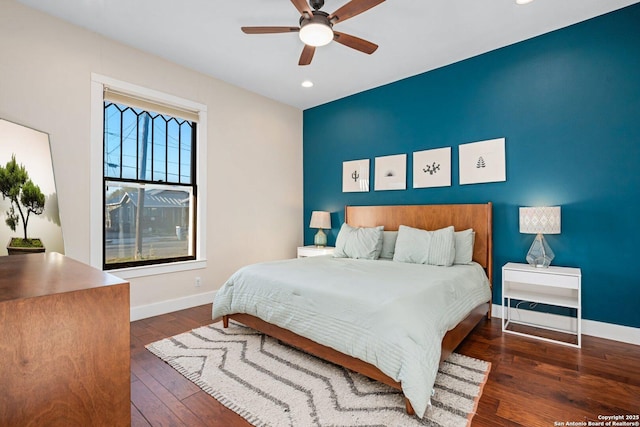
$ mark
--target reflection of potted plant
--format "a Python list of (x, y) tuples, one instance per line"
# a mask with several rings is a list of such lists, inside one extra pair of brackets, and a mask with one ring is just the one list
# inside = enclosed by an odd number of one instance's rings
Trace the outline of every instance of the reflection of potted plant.
[(24, 166), (16, 164), (15, 153), (5, 167), (0, 166), (0, 191), (4, 199), (8, 198), (12, 204), (7, 212), (6, 223), (14, 233), (21, 220), (24, 232), (24, 238), (15, 237), (11, 239), (7, 247), (8, 254), (39, 252), (44, 252), (45, 249), (40, 239), (29, 239), (27, 233), (27, 227), (30, 214), (40, 215), (44, 212), (45, 202), (45, 197), (38, 186), (32, 182)]

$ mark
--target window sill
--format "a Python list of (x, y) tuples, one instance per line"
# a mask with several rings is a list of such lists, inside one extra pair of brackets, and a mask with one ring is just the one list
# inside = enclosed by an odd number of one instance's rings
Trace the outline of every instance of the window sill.
[(195, 260), (193, 261), (189, 261), (177, 262), (169, 264), (153, 265), (149, 266), (133, 267), (110, 270), (105, 270), (106, 273), (112, 274), (123, 279), (127, 279), (171, 273), (201, 269), (206, 268), (206, 260)]

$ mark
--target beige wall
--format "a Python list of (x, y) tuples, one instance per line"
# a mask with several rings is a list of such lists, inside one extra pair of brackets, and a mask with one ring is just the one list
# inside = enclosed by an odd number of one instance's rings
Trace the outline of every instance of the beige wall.
[[(133, 307), (181, 298), (217, 289), (237, 267), (256, 261), (294, 257), (296, 247), (302, 243), (302, 111), (271, 100), (126, 46), (21, 5), (13, 0), (0, 0), (0, 117), (48, 133), (50, 137), (66, 255), (90, 263), (90, 193), (102, 190), (90, 186), (90, 99), (91, 73), (95, 73), (204, 104), (208, 107), (207, 188), (207, 269), (131, 279), (131, 303)], [(193, 281), (196, 276), (202, 277), (202, 287), (196, 288)]]

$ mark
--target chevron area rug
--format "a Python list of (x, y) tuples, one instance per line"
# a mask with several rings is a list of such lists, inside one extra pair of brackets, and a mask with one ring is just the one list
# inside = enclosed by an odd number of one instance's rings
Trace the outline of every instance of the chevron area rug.
[(423, 419), (406, 415), (403, 397), (397, 390), (292, 348), (249, 328), (233, 323), (225, 330), (220, 322), (150, 344), (146, 348), (223, 404), (256, 426), (292, 426), (296, 427), (317, 426), (469, 426), (490, 369), (490, 363), (453, 353), (449, 359), (441, 364), (437, 377), (432, 403)]

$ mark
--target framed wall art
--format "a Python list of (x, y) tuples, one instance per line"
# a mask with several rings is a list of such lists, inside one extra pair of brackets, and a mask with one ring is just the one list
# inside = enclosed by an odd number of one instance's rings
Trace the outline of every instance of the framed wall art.
[(505, 140), (505, 138), (496, 139), (464, 144), (459, 146), (459, 175), (461, 185), (479, 183), (497, 182), (506, 181)]
[(375, 157), (375, 191), (386, 190), (406, 190), (406, 154), (400, 154), (398, 155), (394, 155), (379, 157)]
[(422, 188), (451, 186), (451, 147), (442, 148), (413, 152), (413, 188)]
[(342, 191), (345, 192), (369, 192), (369, 178), (370, 174), (369, 170), (369, 159), (361, 159), (363, 160), (343, 161), (343, 177), (342, 184), (343, 182)]
[[(15, 238), (36, 240), (41, 243), (38, 248), (30, 247), (24, 250), (31, 251), (44, 251), (64, 253), (64, 246), (50, 146), (49, 134), (2, 119), (0, 119), (0, 178), (3, 197), (0, 197), (0, 245), (11, 241)], [(14, 248), (12, 244), (0, 247), (0, 255), (22, 252), (21, 248)]]

